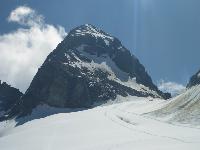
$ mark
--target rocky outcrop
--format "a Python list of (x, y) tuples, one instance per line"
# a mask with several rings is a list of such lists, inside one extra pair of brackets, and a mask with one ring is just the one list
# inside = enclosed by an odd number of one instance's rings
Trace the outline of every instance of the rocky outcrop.
[(17, 89), (12, 87), (5, 82), (1, 82), (1, 79), (0, 81), (0, 117), (1, 117), (12, 108), (14, 107), (14, 106), (23, 94)]
[(187, 88), (191, 88), (192, 86), (199, 85), (200, 83), (200, 69), (198, 72), (191, 77), (189, 83), (187, 84)]

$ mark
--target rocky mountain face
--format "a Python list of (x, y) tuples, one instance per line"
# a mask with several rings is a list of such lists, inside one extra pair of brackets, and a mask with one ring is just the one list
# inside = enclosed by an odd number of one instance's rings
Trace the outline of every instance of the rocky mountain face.
[(42, 103), (56, 107), (68, 107), (72, 108), (83, 107), (90, 107), (96, 104), (104, 103), (109, 100), (114, 100), (119, 95), (124, 97), (129, 95), (146, 97), (148, 96), (164, 98), (166, 99), (170, 97), (170, 94), (161, 93), (153, 83), (150, 77), (143, 66), (135, 56), (130, 53), (130, 51), (125, 48), (118, 39), (91, 25), (87, 24), (71, 30), (67, 36), (47, 58), (36, 74), (30, 86), (19, 102), (18, 104), (18, 108), (13, 109), (12, 114), (18, 112), (19, 110), (25, 112), (30, 112), (32, 108)]
[(7, 112), (13, 107), (23, 94), (17, 89), (12, 87), (5, 82), (1, 82), (1, 79), (0, 82), (0, 117), (4, 115)]
[(200, 83), (200, 69), (196, 74), (191, 77), (189, 83), (187, 84), (187, 88), (191, 88), (192, 86), (199, 85)]

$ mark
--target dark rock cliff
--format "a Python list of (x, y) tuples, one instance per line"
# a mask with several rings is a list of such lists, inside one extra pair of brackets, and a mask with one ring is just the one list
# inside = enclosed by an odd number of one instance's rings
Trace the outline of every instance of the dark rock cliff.
[(2, 82), (2, 84), (0, 79), (0, 117), (1, 117), (5, 114), (11, 109), (13, 108), (15, 104), (19, 101), (20, 98), (23, 94), (17, 89), (12, 87), (5, 82)]

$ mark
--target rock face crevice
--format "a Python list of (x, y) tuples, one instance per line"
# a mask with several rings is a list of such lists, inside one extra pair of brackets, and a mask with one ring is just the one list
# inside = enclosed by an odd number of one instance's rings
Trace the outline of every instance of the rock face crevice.
[(150, 77), (143, 66), (135, 56), (130, 53), (130, 51), (125, 48), (118, 39), (91, 25), (86, 24), (78, 27), (70, 31), (66, 37), (57, 47), (53, 52), (51, 52), (43, 64), (39, 69), (30, 86), (24, 95), (20, 100), (20, 102), (14, 110), (12, 114), (20, 113), (25, 114), (30, 113), (33, 108), (42, 103), (44, 103), (50, 106), (59, 107), (68, 107), (72, 108), (89, 107), (96, 103), (103, 103), (109, 100), (114, 100), (118, 95), (125, 96), (131, 95), (134, 96), (142, 96), (146, 97), (148, 96), (164, 98), (166, 99), (170, 97), (170, 94), (162, 93), (153, 83)]

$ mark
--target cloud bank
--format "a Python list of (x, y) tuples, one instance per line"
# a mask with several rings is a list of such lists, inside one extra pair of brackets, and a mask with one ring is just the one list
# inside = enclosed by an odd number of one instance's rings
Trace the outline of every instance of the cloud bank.
[(6, 34), (0, 35), (0, 61), (1, 59), (0, 68), (0, 80), (4, 81), (15, 87), (20, 89), (23, 93), (27, 89), (30, 83), (37, 71), (44, 61), (49, 53), (61, 42), (66, 35), (64, 28), (60, 26), (56, 27), (52, 25), (48, 24), (44, 22), (44, 16), (40, 15), (34, 10), (26, 6), (21, 6), (10, 12), (8, 19), (9, 24), (14, 22), (22, 25), (22, 27), (12, 32)]
[(158, 86), (159, 90), (164, 91), (162, 92), (167, 92), (171, 93), (172, 96), (175, 96), (183, 91), (186, 87), (180, 84), (173, 82), (171, 82), (167, 81), (169, 82), (162, 80), (161, 79), (158, 83)]

